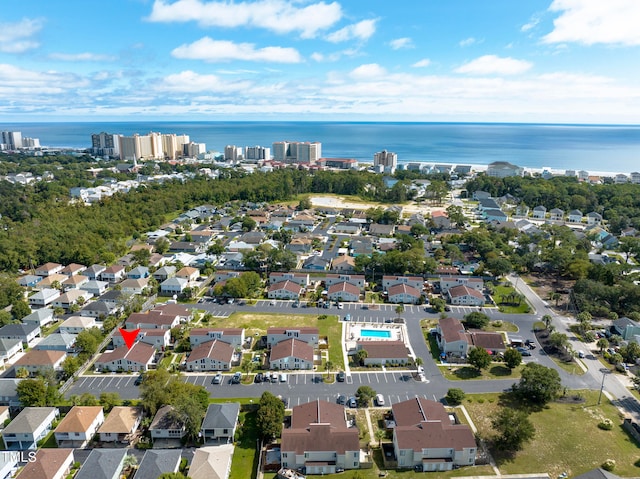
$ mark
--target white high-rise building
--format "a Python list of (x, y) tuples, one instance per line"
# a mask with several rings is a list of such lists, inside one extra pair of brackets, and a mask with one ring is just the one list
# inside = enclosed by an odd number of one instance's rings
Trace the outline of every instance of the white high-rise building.
[(238, 161), (242, 156), (242, 148), (235, 145), (226, 145), (224, 151), (224, 160), (234, 162)]
[(374, 167), (382, 166), (384, 168), (384, 172), (393, 173), (397, 167), (397, 154), (392, 152), (388, 152), (387, 150), (382, 150), (384, 151), (374, 153)]
[(19, 149), (23, 147), (22, 133), (17, 131), (2, 131), (2, 149), (11, 150), (15, 150)]
[(41, 147), (40, 142), (38, 138), (32, 138), (26, 137), (24, 138), (23, 139), (23, 148), (32, 149), (42, 148)]
[(321, 142), (291, 142), (283, 141), (281, 142), (276, 142), (272, 144), (273, 159), (276, 161), (290, 163), (315, 163), (322, 155), (321, 146)]
[(205, 143), (190, 142), (183, 145), (183, 152), (184, 156), (194, 158), (192, 157), (197, 157), (206, 153), (206, 147)]
[(92, 141), (91, 153), (95, 155), (101, 156), (118, 157), (120, 154), (120, 144), (119, 139), (121, 135), (115, 134), (111, 134), (104, 132), (91, 135), (91, 143)]
[(245, 147), (245, 152), (244, 156), (245, 160), (269, 160), (271, 157), (271, 149), (259, 146), (250, 147)]
[(297, 153), (295, 162), (300, 163), (306, 163), (315, 164), (321, 156), (321, 143), (317, 142), (306, 142), (302, 143), (297, 143)]

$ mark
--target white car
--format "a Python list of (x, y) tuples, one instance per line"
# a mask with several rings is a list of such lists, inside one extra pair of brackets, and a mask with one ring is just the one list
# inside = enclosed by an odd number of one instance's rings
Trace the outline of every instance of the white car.
[(375, 400), (377, 406), (384, 406), (385, 404), (384, 396), (381, 394), (377, 394)]

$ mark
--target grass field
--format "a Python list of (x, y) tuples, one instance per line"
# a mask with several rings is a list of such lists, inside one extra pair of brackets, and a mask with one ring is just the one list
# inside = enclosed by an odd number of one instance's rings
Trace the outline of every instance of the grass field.
[[(245, 328), (245, 337), (265, 335), (268, 327), (280, 327), (313, 326), (318, 327), (320, 337), (327, 337), (329, 348), (329, 359), (333, 364), (333, 371), (344, 369), (344, 361), (342, 351), (342, 325), (338, 320), (338, 316), (327, 315), (326, 319), (318, 319), (318, 315), (308, 314), (251, 313), (243, 313), (235, 312), (227, 318), (214, 318), (208, 322), (208, 327), (241, 328)], [(324, 371), (324, 364), (317, 369)]]
[(241, 411), (238, 420), (241, 425), (239, 429), (238, 439), (235, 445), (230, 472), (229, 479), (255, 479), (257, 475), (258, 456), (257, 445), (258, 435), (256, 423), (257, 412), (253, 411), (247, 412)]
[(511, 314), (524, 314), (530, 312), (530, 307), (524, 298), (520, 304), (501, 304), (503, 300), (506, 301), (507, 296), (515, 291), (513, 287), (500, 285), (494, 287), (494, 293), (492, 296), (496, 304), (501, 312)]
[[(598, 467), (609, 457), (617, 462), (614, 473), (624, 477), (632, 477), (640, 475), (640, 467), (634, 465), (640, 457), (640, 449), (621, 427), (621, 419), (616, 408), (607, 401), (597, 406), (598, 391), (581, 391), (580, 395), (586, 400), (581, 404), (553, 402), (539, 411), (532, 412), (530, 418), (536, 429), (536, 435), (532, 442), (525, 445), (524, 449), (511, 457), (497, 451), (492, 451), (502, 474), (546, 472), (555, 477), (564, 472), (572, 477)], [(482, 438), (491, 440), (493, 433), (490, 423), (492, 418), (500, 407), (518, 408), (517, 404), (510, 402), (508, 395), (491, 394), (469, 396), (463, 402)], [(612, 431), (601, 430), (596, 426), (604, 418), (609, 418), (615, 423)]]
[(521, 369), (523, 368), (523, 364), (511, 370), (503, 363), (492, 363), (488, 369), (479, 371), (475, 368), (470, 366), (439, 366), (440, 370), (446, 379), (451, 380), (466, 380), (475, 379), (479, 380), (498, 379), (511, 379), (518, 380), (521, 375)]

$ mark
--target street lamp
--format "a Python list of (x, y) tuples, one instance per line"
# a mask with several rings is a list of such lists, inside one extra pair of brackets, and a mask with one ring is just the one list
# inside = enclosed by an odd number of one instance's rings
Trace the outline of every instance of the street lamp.
[(604, 387), (605, 378), (608, 373), (610, 373), (610, 370), (606, 368), (601, 368), (600, 371), (602, 374), (602, 381), (597, 404), (600, 405)]

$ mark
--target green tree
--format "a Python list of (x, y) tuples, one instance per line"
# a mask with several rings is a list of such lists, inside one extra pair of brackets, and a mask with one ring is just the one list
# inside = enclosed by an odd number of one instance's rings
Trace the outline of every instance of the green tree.
[(508, 348), (504, 354), (504, 361), (509, 369), (514, 369), (520, 365), (522, 361), (522, 354), (516, 349), (512, 348)]
[(357, 351), (356, 356), (357, 363), (358, 362), (361, 366), (364, 365), (365, 360), (368, 356), (368, 354), (366, 350), (365, 349), (361, 349)]
[(554, 399), (559, 395), (562, 386), (559, 374), (555, 369), (546, 367), (536, 363), (527, 363), (521, 373), (521, 378), (518, 384), (514, 385), (514, 392), (524, 401), (539, 405), (543, 405)]
[(62, 365), (62, 369), (66, 377), (68, 378), (72, 376), (76, 373), (82, 364), (81, 360), (76, 356), (72, 356), (68, 355), (63, 361)]
[(598, 348), (600, 353), (602, 354), (603, 350), (608, 348), (609, 346), (609, 341), (604, 337), (597, 339), (596, 345)]
[(430, 297), (429, 302), (434, 312), (439, 313), (441, 313), (445, 311), (446, 302), (444, 299), (437, 297)]
[(260, 437), (266, 440), (271, 440), (279, 435), (281, 431), (284, 418), (285, 407), (282, 401), (266, 390), (260, 398), (259, 405), (256, 417), (256, 423)]
[(132, 253), (133, 258), (138, 265), (146, 266), (149, 264), (151, 253), (148, 248), (140, 248), (142, 249), (138, 249)]
[(561, 350), (567, 348), (569, 343), (567, 335), (563, 333), (558, 332), (554, 332), (549, 335), (549, 342), (551, 346), (557, 350)]
[(548, 330), (552, 322), (552, 316), (548, 314), (546, 314), (542, 316), (542, 320), (545, 324), (545, 326)]
[(361, 386), (357, 389), (356, 394), (357, 402), (359, 407), (368, 407), (373, 399), (376, 395), (376, 391), (369, 386)]
[(95, 406), (99, 405), (98, 399), (92, 394), (88, 392), (85, 392), (75, 399), (75, 405), (82, 406)]
[(242, 370), (245, 374), (246, 375), (250, 374), (253, 370), (255, 366), (255, 364), (250, 357), (246, 357), (242, 362), (241, 367)]
[(12, 315), (10, 312), (4, 310), (0, 310), (0, 327), (10, 324), (14, 322)]
[(13, 303), (11, 311), (12, 316), (14, 320), (20, 320), (32, 313), (31, 310), (27, 303), (23, 300), (20, 300)]
[(157, 479), (189, 479), (185, 475), (179, 472), (171, 472), (169, 473), (164, 473), (160, 475)]
[(456, 406), (462, 403), (464, 399), (466, 394), (462, 389), (458, 388), (450, 388), (447, 392), (445, 398), (448, 405), (452, 406)]
[(28, 369), (24, 367), (21, 367), (16, 370), (16, 377), (19, 378), (26, 378), (30, 376), (30, 373)]
[(17, 396), (22, 406), (46, 406), (45, 395), (46, 397), (46, 384), (42, 378), (37, 378), (35, 379), (24, 379), (17, 384), (16, 388)]
[(329, 361), (326, 361), (325, 365), (325, 369), (327, 373), (327, 377), (329, 377), (332, 370), (333, 370), (334, 366), (333, 362)]
[(486, 369), (491, 363), (491, 357), (487, 351), (487, 350), (483, 348), (473, 347), (468, 351), (467, 358), (467, 362), (478, 370)]
[(165, 238), (160, 238), (156, 241), (155, 246), (155, 252), (160, 254), (164, 254), (168, 252), (170, 247), (170, 242)]
[(497, 434), (495, 439), (495, 443), (498, 449), (511, 452), (515, 452), (521, 450), (524, 444), (532, 440), (535, 436), (535, 429), (526, 412), (525, 411), (502, 407), (493, 418), (491, 423)]
[(89, 329), (81, 331), (76, 338), (76, 347), (84, 356), (88, 357), (94, 355), (97, 351), (99, 345), (102, 338), (102, 334), (97, 327), (94, 327)]
[(479, 312), (473, 312), (464, 316), (463, 321), (467, 328), (481, 329), (485, 327), (489, 324), (490, 318), (486, 314)]
[(23, 288), (17, 284), (14, 278), (6, 274), (0, 274), (0, 310), (10, 305), (23, 300)]
[(122, 400), (118, 392), (104, 392), (100, 394), (99, 400), (100, 404), (105, 408), (106, 412), (112, 411), (113, 407), (118, 406), (122, 404)]

